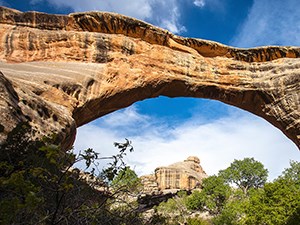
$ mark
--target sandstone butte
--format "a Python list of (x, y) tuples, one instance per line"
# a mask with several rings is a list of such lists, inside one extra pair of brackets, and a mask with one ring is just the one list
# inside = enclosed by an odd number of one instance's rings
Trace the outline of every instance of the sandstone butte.
[(195, 156), (190, 156), (182, 162), (174, 163), (168, 166), (164, 166), (156, 168), (154, 174), (141, 176), (141, 180), (144, 188), (143, 192), (147, 194), (154, 194), (162, 192), (167, 193), (171, 192), (175, 192), (179, 190), (191, 190), (197, 188), (199, 188), (201, 184), (203, 179), (207, 177), (207, 175), (203, 169), (200, 164), (200, 159)]
[(98, 118), (139, 101), (160, 96), (177, 97), (190, 97), (214, 99), (243, 109), (265, 119), (279, 129), (300, 148), (300, 48), (271, 46), (248, 49), (240, 49), (205, 40), (177, 36), (165, 30), (135, 19), (112, 13), (97, 12), (74, 13), (67, 15), (53, 15), (37, 12), (22, 12), (0, 6), (0, 142), (2, 143), (10, 131), (21, 122), (28, 121), (40, 136), (56, 133), (65, 148), (73, 144), (76, 133), (76, 128)]

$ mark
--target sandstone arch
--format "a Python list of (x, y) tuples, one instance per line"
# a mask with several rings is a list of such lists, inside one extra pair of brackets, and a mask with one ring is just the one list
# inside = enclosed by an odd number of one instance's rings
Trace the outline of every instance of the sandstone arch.
[(11, 9), (0, 7), (0, 114), (0, 141), (3, 141), (6, 136), (17, 123), (28, 120), (43, 135), (55, 132), (60, 134), (61, 140), (67, 147), (73, 143), (77, 127), (116, 110), (126, 107), (137, 101), (162, 95), (172, 97), (190, 97), (214, 99), (249, 111), (265, 119), (278, 128), (300, 148), (300, 47), (265, 47), (250, 49), (239, 49), (204, 40), (180, 37), (146, 23), (116, 14), (98, 12), (78, 13), (67, 15), (52, 15), (35, 12), (24, 13)]

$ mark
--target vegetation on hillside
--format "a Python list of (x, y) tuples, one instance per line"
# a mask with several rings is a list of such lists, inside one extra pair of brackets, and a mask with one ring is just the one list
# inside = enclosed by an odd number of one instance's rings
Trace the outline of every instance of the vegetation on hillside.
[[(58, 146), (53, 144), (55, 141), (55, 137), (45, 139), (36, 141), (31, 140), (29, 135), (32, 131), (28, 124), (20, 124), (8, 137), (6, 143), (0, 147), (0, 224), (96, 224), (140, 224), (139, 219), (133, 208), (128, 206), (133, 204), (119, 204), (119, 197), (121, 192), (128, 194), (135, 189), (132, 186), (130, 190), (124, 188), (108, 189), (109, 184), (118, 185), (124, 170), (125, 172), (126, 181), (122, 180), (122, 185), (134, 185), (138, 186), (138, 180), (132, 180), (128, 174), (130, 170), (122, 160), (127, 150), (132, 151), (132, 147), (127, 139), (125, 143), (114, 143), (119, 150), (119, 154), (110, 157), (112, 160), (111, 164), (99, 174), (95, 174), (96, 168), (96, 161), (102, 159), (99, 155), (91, 149), (85, 150), (77, 155), (74, 154), (72, 150), (64, 151)], [(78, 161), (85, 161), (87, 173), (71, 167)]]
[[(280, 176), (272, 182), (267, 182), (267, 171), (261, 163), (251, 158), (246, 158), (242, 160), (235, 160), (227, 169), (219, 171), (218, 175), (211, 176), (203, 180), (202, 186), (201, 190), (194, 190), (191, 195), (182, 197), (182, 199), (171, 199), (157, 207), (156, 217), (159, 214), (164, 220), (164, 224), (180, 224), (174, 221), (174, 216), (179, 209), (174, 202), (183, 202), (188, 210), (181, 218), (176, 218), (175, 221), (185, 220), (187, 224), (203, 224), (226, 225), (294, 225), (299, 224), (300, 218), (300, 162), (290, 161), (290, 167), (284, 170)], [(164, 214), (168, 210), (173, 212), (170, 214)], [(190, 220), (186, 219), (187, 216)]]
[[(298, 225), (300, 220), (300, 162), (290, 161), (290, 167), (285, 169), (279, 177), (272, 182), (267, 182), (268, 172), (261, 163), (252, 158), (246, 158), (242, 160), (234, 160), (228, 168), (220, 171), (217, 175), (211, 176), (203, 180), (201, 189), (195, 190), (190, 194), (185, 191), (179, 192), (175, 197), (171, 198), (150, 210), (150, 214), (144, 213), (139, 206), (137, 199), (142, 189), (142, 184), (136, 173), (124, 163), (123, 159), (127, 152), (133, 150), (130, 141), (126, 140), (125, 143), (114, 143), (119, 150), (119, 154), (109, 157), (112, 161), (110, 165), (99, 173), (97, 173), (97, 160), (104, 159), (91, 149), (84, 150), (76, 156), (72, 150), (64, 151), (57, 145), (53, 144), (55, 141), (55, 137), (34, 141), (29, 138), (32, 131), (28, 124), (21, 124), (9, 135), (7, 140), (0, 150), (0, 224), (133, 224), (161, 224), (218, 225)], [(75, 162), (84, 161), (87, 173), (73, 168)]]

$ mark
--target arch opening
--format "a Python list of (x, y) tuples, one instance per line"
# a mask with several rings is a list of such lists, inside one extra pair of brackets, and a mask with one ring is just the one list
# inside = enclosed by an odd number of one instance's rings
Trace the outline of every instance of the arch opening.
[(136, 170), (139, 175), (143, 175), (153, 173), (156, 167), (168, 165), (185, 159), (189, 156), (194, 155), (200, 158), (202, 167), (208, 175), (216, 174), (221, 169), (227, 168), (234, 159), (242, 159), (246, 157), (253, 157), (263, 163), (270, 170), (269, 179), (275, 179), (289, 164), (289, 160), (299, 158), (299, 152), (294, 144), (279, 130), (263, 119), (248, 112), (218, 101), (212, 100), (192, 98), (171, 98), (161, 97), (135, 103), (131, 106), (107, 115), (79, 128), (74, 147), (78, 150), (90, 147), (104, 155), (110, 155), (116, 153), (112, 143), (116, 141), (121, 142), (126, 138), (132, 140), (135, 151), (129, 154), (127, 158), (129, 165)]

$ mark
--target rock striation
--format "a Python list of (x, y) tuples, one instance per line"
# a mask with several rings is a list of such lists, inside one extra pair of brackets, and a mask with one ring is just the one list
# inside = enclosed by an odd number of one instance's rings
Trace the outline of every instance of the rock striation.
[(191, 190), (195, 188), (200, 187), (202, 179), (207, 177), (207, 175), (201, 167), (199, 157), (191, 156), (182, 162), (175, 163), (170, 165), (166, 167), (160, 167), (155, 169), (155, 174), (159, 189), (162, 190), (168, 189), (172, 189)]
[(200, 188), (203, 179), (208, 177), (203, 169), (200, 164), (200, 159), (195, 156), (190, 156), (185, 161), (179, 162), (166, 166), (156, 168), (154, 174), (142, 176), (141, 178), (144, 188), (144, 193), (150, 194), (162, 192), (175, 192), (179, 190), (191, 190), (196, 188)]
[(271, 46), (249, 49), (240, 49), (205, 40), (179, 37), (167, 31), (135, 19), (112, 13), (97, 12), (75, 13), (68, 15), (53, 15), (36, 12), (22, 12), (0, 6), (0, 142), (3, 142), (9, 132), (20, 122), (28, 120), (40, 136), (56, 133), (65, 148), (73, 144), (76, 132), (76, 128), (102, 116), (148, 98), (154, 98), (161, 95), (171, 97), (190, 97), (215, 99), (251, 112), (265, 119), (278, 128), (300, 148), (300, 47), (281, 47)]
[(143, 194), (153, 195), (161, 193), (161, 191), (158, 185), (157, 179), (154, 173), (149, 175), (144, 175), (140, 177), (141, 181), (141, 182), (143, 185)]

